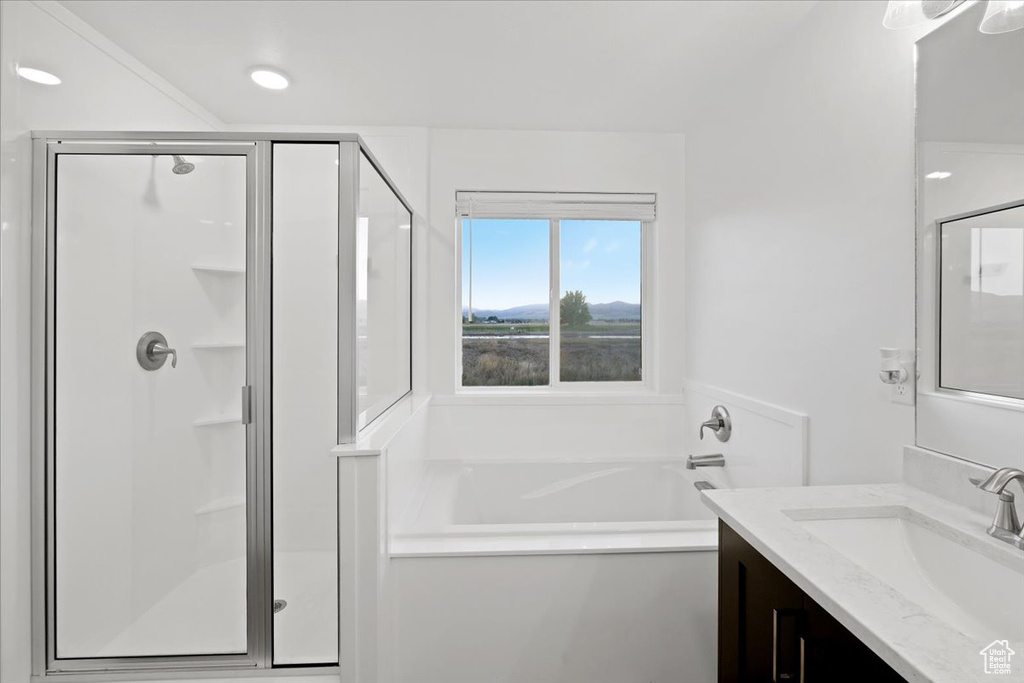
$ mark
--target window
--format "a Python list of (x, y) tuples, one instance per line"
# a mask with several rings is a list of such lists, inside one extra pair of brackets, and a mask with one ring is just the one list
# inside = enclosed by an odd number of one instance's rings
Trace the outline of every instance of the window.
[(642, 385), (650, 364), (644, 350), (645, 242), (654, 218), (654, 195), (586, 195), (476, 192), (458, 194), (461, 248), (461, 385), (465, 387), (592, 387), (597, 382), (608, 388)]

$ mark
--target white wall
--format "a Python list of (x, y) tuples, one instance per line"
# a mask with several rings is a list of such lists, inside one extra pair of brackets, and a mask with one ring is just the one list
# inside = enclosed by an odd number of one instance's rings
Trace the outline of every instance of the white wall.
[(878, 381), (879, 346), (914, 348), (914, 43), (919, 31), (888, 31), (881, 26), (885, 2), (821, 2), (779, 49), (752, 66), (746, 78), (721, 89), (712, 107), (687, 132), (687, 377), (807, 414), (810, 419), (809, 484), (893, 481), (900, 477), (901, 447), (914, 439), (914, 408), (888, 402), (888, 389)]
[[(2, 69), (0, 75), (2, 133), (0, 165), (0, 242), (2, 249), (2, 272), (0, 276), (0, 376), (0, 497), (4, 501), (0, 515), (0, 643), (0, 681), (16, 683), (28, 680), (30, 669), (30, 476), (29, 385), (30, 195), (31, 163), (28, 131), (34, 129), (210, 129), (217, 120), (84, 26), (58, 8), (16, 1), (0, 3), (2, 34)], [(60, 86), (47, 87), (25, 81), (13, 75), (16, 63), (51, 70), (64, 80)]]

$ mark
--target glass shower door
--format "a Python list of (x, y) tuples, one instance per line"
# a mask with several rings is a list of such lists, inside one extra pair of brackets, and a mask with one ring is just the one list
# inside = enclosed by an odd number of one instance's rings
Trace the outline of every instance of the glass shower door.
[(133, 145), (128, 153), (57, 153), (51, 252), (52, 422), (49, 451), (52, 492), (50, 551), (51, 653), (55, 659), (227, 655), (248, 653), (247, 481), (248, 441), (239, 389), (247, 384), (247, 279), (249, 152), (209, 154), (197, 147), (166, 149)]

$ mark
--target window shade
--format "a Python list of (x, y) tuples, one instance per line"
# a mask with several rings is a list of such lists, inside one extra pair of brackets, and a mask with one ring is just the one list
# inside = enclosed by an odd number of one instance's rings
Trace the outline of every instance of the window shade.
[(592, 219), (653, 221), (656, 217), (656, 195), (652, 193), (615, 194), (611, 193), (540, 193), (518, 192), (464, 192), (457, 192), (456, 203), (458, 218), (587, 218)]

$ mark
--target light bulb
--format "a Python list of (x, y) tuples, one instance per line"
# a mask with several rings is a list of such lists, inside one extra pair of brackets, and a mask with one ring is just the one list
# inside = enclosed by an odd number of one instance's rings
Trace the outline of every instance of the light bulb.
[(943, 16), (962, 4), (966, 0), (923, 0), (922, 5), (922, 12), (927, 19), (934, 19)]
[(268, 67), (254, 67), (250, 72), (250, 77), (256, 84), (268, 89), (275, 90), (282, 90), (287, 88), (290, 82), (287, 76), (279, 70)]
[(18, 66), (15, 72), (22, 78), (43, 85), (60, 85), (61, 79), (54, 74), (38, 69), (28, 67)]
[(1024, 28), (1024, 0), (989, 0), (984, 16), (979, 26), (979, 30), (983, 33), (990, 34), (1006, 33)]
[(899, 29), (908, 28), (923, 23), (927, 18), (923, 11), (921, 0), (889, 0), (883, 20), (883, 26), (890, 29)]

